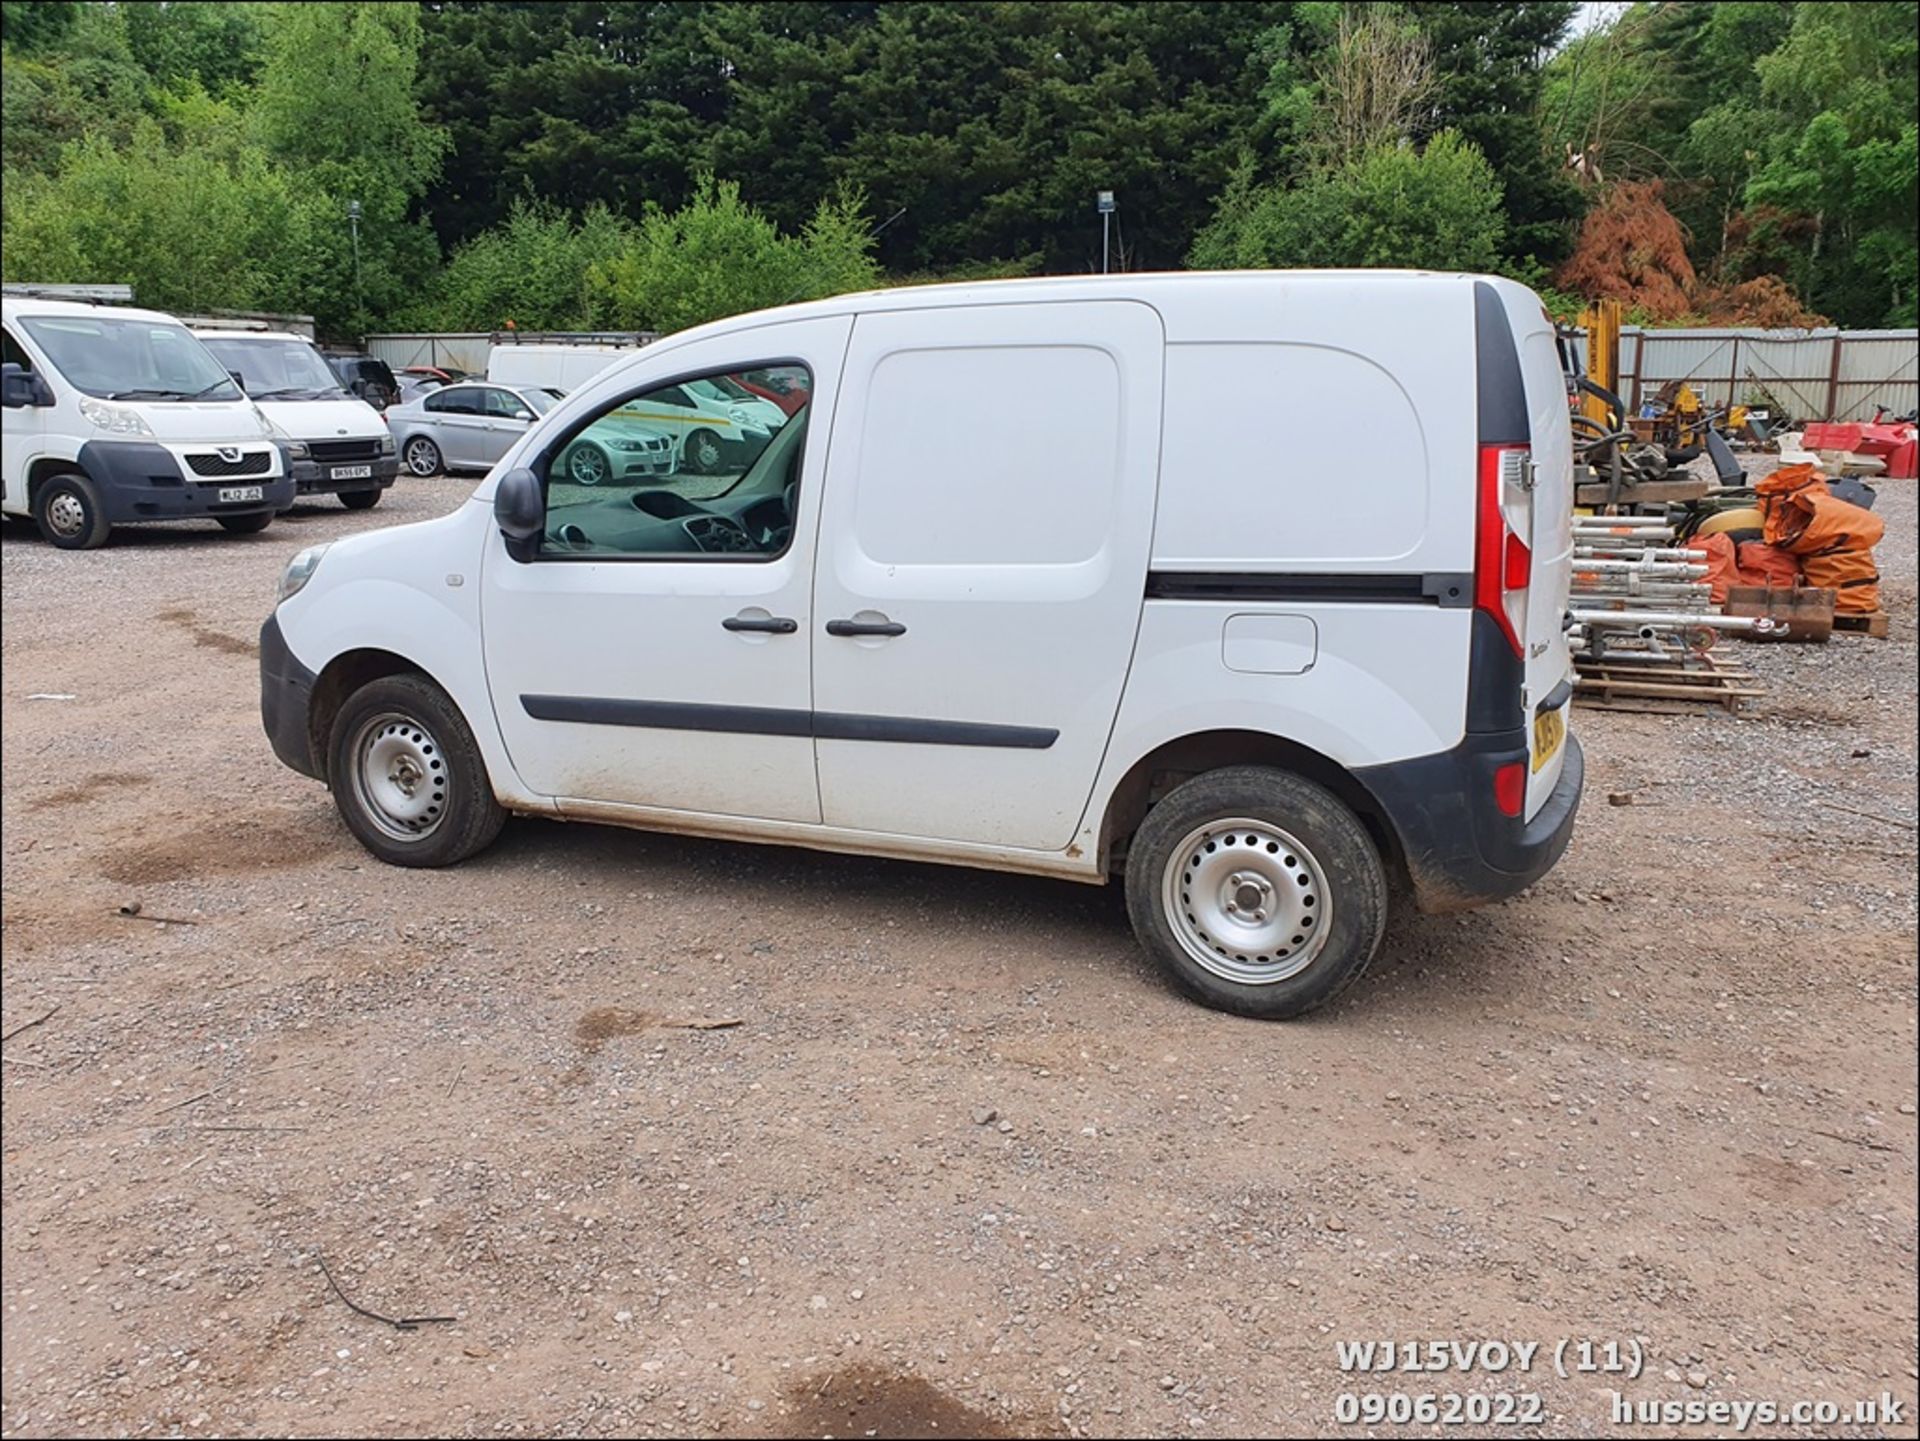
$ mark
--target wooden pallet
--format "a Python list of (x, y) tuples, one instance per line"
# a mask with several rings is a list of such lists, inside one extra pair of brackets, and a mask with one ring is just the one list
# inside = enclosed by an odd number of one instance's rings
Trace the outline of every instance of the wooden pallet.
[(1576, 655), (1575, 700), (1588, 708), (1649, 713), (1684, 714), (1702, 704), (1719, 705), (1737, 714), (1746, 700), (1766, 695), (1751, 672), (1708, 655), (1665, 658), (1619, 653), (1598, 660)]
[(1864, 634), (1872, 638), (1886, 639), (1889, 634), (1889, 616), (1884, 610), (1869, 614), (1847, 613), (1836, 612), (1834, 619), (1834, 631)]

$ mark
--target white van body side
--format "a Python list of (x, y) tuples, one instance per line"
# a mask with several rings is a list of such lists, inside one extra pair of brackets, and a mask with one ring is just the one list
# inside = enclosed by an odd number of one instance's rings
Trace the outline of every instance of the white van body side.
[(497, 344), (489, 351), (485, 379), (491, 383), (518, 386), (531, 385), (569, 393), (585, 385), (615, 365), (637, 353), (633, 348), (598, 344), (569, 345), (533, 342)]
[[(1259, 1014), (1295, 1013), (1268, 1002), (1336, 929), (1361, 966), (1378, 941), (1386, 864), (1402, 866), (1422, 906), (1444, 910), (1513, 894), (1554, 864), (1569, 838), (1583, 774), (1578, 741), (1564, 729), (1571, 444), (1550, 329), (1531, 291), (1490, 277), (1387, 272), (1281, 272), (999, 282), (846, 296), (698, 327), (633, 353), (572, 392), (509, 450), (458, 513), (433, 523), (347, 540), (308, 560), (262, 635), (263, 720), (281, 758), (310, 776), (361, 763), (339, 709), (383, 677), (414, 670), (444, 690), (485, 760), (480, 782), (509, 810), (1104, 881), (1123, 866), (1142, 939), (1189, 886), (1282, 932), (1236, 955), (1185, 916), (1206, 999)], [(772, 422), (737, 507), (778, 495), (786, 519), (763, 554), (710, 546), (735, 484), (675, 492), (549, 497), (559, 461), (592, 424), (697, 382), (771, 363), (803, 363), (813, 379), (805, 414)], [(1247, 865), (1218, 876), (1203, 779), (1236, 796), (1220, 841)], [(405, 830), (391, 849), (354, 821), (354, 787), (332, 775), (345, 815), (376, 854), (415, 865)], [(1297, 817), (1298, 834), (1261, 816), (1274, 805)], [(468, 809), (476, 845), (493, 833)], [(609, 538), (649, 536), (629, 553)]]

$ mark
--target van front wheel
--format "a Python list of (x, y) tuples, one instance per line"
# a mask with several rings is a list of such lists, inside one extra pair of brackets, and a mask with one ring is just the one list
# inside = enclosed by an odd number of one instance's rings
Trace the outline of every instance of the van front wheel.
[(1126, 882), (1128, 910), (1138, 939), (1182, 991), (1210, 1007), (1266, 1019), (1291, 1019), (1329, 1002), (1363, 973), (1381, 943), (1388, 908), (1386, 876), (1378, 850), (1355, 814), (1327, 789), (1285, 771), (1247, 765), (1212, 771), (1185, 782), (1149, 811), (1129, 849)]
[(418, 675), (396, 675), (373, 680), (352, 694), (336, 716), (330, 737), (328, 778), (336, 805), (348, 827), (370, 852), (392, 865), (437, 868), (457, 863), (485, 848), (499, 833), (506, 815), (495, 799), (479, 749), (459, 709), (438, 686)]
[(87, 476), (72, 473), (55, 476), (45, 481), (35, 495), (32, 506), (34, 518), (44, 539), (55, 547), (67, 549), (92, 549), (103, 545), (109, 537), (111, 525), (97, 488)]

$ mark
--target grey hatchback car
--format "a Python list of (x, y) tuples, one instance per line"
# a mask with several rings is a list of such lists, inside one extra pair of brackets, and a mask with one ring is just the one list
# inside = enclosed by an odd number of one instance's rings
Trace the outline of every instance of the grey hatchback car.
[(459, 469), (486, 469), (500, 459), (538, 417), (545, 414), (560, 397), (560, 392), (538, 387), (516, 387), (484, 383), (460, 383), (437, 388), (384, 413), (403, 462), (412, 475), (424, 477)]

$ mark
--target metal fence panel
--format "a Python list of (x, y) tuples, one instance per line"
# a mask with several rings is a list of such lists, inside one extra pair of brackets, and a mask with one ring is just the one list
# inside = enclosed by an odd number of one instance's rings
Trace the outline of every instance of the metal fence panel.
[(1637, 411), (1670, 381), (1685, 380), (1710, 405), (1745, 402), (1764, 392), (1796, 420), (1869, 418), (1877, 404), (1902, 413), (1920, 403), (1920, 330), (1879, 331), (1720, 329), (1645, 330), (1623, 327), (1621, 342), (1621, 388), (1631, 410)]
[(433, 366), (447, 369), (478, 373), (485, 371), (493, 337), (490, 332), (473, 333), (448, 333), (380, 334), (367, 336), (368, 353), (384, 361), (396, 372), (407, 366)]

